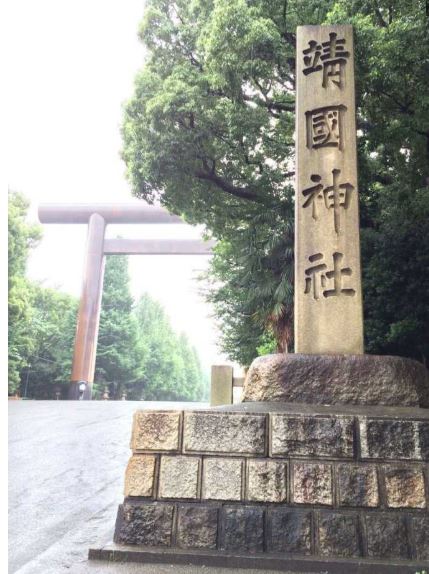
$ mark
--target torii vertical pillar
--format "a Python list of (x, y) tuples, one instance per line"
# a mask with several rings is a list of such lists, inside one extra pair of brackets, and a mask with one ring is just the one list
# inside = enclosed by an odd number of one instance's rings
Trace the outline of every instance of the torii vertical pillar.
[(86, 382), (86, 388), (82, 399), (91, 399), (95, 367), (97, 342), (99, 325), (105, 259), (104, 250), (104, 238), (106, 223), (103, 217), (97, 213), (93, 213), (89, 219), (88, 226), (87, 249), (82, 290), (78, 314), (71, 380), (68, 399), (79, 399), (79, 383)]

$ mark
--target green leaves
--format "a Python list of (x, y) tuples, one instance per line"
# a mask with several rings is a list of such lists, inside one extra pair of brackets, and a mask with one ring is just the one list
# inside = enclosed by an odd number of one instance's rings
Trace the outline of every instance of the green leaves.
[(9, 192), (8, 215), (8, 345), (8, 376), (9, 382), (8, 387), (10, 395), (18, 390), (20, 382), (20, 370), (27, 365), (29, 356), (34, 348), (34, 341), (31, 336), (29, 329), (32, 313), (33, 293), (30, 284), (25, 277), (27, 259), (30, 249), (36, 245), (41, 235), (39, 227), (28, 223), (26, 217), (29, 204), (21, 193)]
[(96, 373), (96, 392), (101, 396), (106, 385), (110, 388), (110, 398), (120, 399), (125, 391), (128, 399), (139, 400), (197, 400), (202, 398), (204, 390), (202, 371), (197, 354), (183, 334), (179, 336), (173, 331), (165, 311), (161, 305), (145, 293), (135, 305), (130, 293), (128, 266), (128, 257), (116, 256), (107, 256), (97, 352)]
[(28, 367), (21, 370), (21, 396), (25, 396), (39, 399), (54, 399), (57, 390), (62, 398), (66, 398), (70, 379), (78, 303), (77, 299), (66, 294), (32, 283), (32, 315), (27, 327), (32, 343), (32, 347), (28, 362)]
[(185, 334), (177, 335), (173, 330), (163, 307), (147, 294), (144, 294), (137, 303), (134, 313), (138, 329), (139, 340), (143, 353), (141, 378), (138, 384), (140, 389), (141, 397), (147, 400), (200, 400), (205, 397), (206, 390), (200, 363), (196, 350), (191, 346)]
[(137, 326), (135, 319), (132, 314), (133, 302), (129, 285), (128, 258), (124, 256), (106, 256), (103, 292), (98, 339), (95, 381), (97, 385), (97, 391), (102, 394), (105, 384), (109, 385), (111, 389), (110, 397), (120, 399), (124, 390), (128, 390), (140, 378), (142, 354), (138, 339)]
[[(280, 350), (292, 341), (293, 217), (295, 58), (295, 33), (297, 24), (352, 23), (355, 30), (355, 62), (357, 91), (359, 187), (363, 236), (378, 239), (364, 245), (365, 312), (368, 350), (383, 349), (382, 341), (395, 340), (395, 353), (411, 354), (410, 343), (400, 344), (400, 333), (410, 333), (411, 327), (397, 329), (395, 318), (386, 313), (382, 318), (376, 309), (398, 308), (398, 296), (385, 285), (383, 302), (371, 287), (370, 274), (387, 278), (388, 272), (385, 247), (392, 244), (390, 234), (396, 216), (391, 211), (395, 201), (400, 203), (410, 234), (414, 220), (406, 214), (418, 190), (427, 189), (429, 178), (429, 96), (427, 90), (429, 74), (429, 31), (424, 0), (326, 0), (287, 0), (149, 0), (140, 35), (147, 51), (146, 63), (138, 77), (134, 97), (126, 107), (124, 123), (124, 156), (135, 195), (149, 201), (157, 200), (192, 223), (202, 223), (220, 242), (211, 270), (212, 288), (210, 296), (222, 327), (222, 347), (232, 357), (247, 365), (263, 346), (260, 341), (266, 336), (275, 337)], [(406, 275), (405, 256), (395, 271), (401, 276)], [(418, 260), (426, 249), (422, 243), (414, 246)], [(403, 325), (410, 311), (404, 301)], [(416, 325), (412, 316), (407, 325)], [(424, 223), (418, 218), (420, 231)]]

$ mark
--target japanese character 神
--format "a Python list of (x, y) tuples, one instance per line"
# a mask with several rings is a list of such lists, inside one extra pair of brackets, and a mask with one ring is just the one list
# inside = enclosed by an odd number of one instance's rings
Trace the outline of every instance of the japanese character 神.
[(329, 40), (320, 44), (313, 40), (309, 41), (309, 47), (303, 51), (304, 57), (304, 65), (306, 66), (303, 71), (304, 75), (323, 70), (322, 86), (326, 88), (328, 84), (329, 80), (341, 89), (343, 86), (343, 75), (344, 67), (350, 54), (349, 52), (345, 51), (345, 38), (338, 40), (336, 32), (329, 33)]
[[(333, 268), (329, 270), (324, 260), (324, 255), (321, 253), (314, 254), (308, 258), (312, 265), (305, 269), (305, 294), (312, 294), (314, 300), (318, 300), (322, 294), (324, 298), (343, 295), (350, 296), (355, 295), (355, 289), (343, 287), (343, 277), (350, 277), (352, 273), (351, 267), (341, 267), (341, 262), (343, 258), (343, 254), (335, 251), (332, 256), (333, 262)], [(328, 285), (329, 280), (334, 284)], [(333, 287), (328, 289), (329, 285)]]
[(334, 217), (334, 229), (338, 235), (341, 229), (340, 212), (340, 208), (347, 209), (349, 204), (349, 197), (354, 188), (354, 186), (347, 182), (339, 184), (338, 181), (340, 173), (340, 169), (332, 169), (332, 185), (324, 187), (321, 182), (321, 176), (313, 173), (310, 178), (316, 185), (303, 190), (302, 193), (306, 199), (301, 207), (306, 208), (312, 205), (312, 219), (318, 220), (318, 201), (323, 201), (322, 205), (327, 209), (333, 209)]

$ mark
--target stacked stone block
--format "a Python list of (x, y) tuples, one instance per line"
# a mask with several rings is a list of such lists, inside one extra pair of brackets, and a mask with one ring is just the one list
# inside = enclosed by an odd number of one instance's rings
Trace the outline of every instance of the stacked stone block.
[(247, 412), (241, 408), (219, 411), (140, 411), (135, 414), (131, 443), (133, 453), (126, 471), (124, 504), (120, 507), (114, 541), (123, 544), (214, 551), (226, 553), (262, 553), (351, 558), (429, 559), (429, 421), (426, 415), (419, 418), (420, 409), (414, 410), (415, 416), (398, 418), (392, 412), (379, 416), (340, 414), (300, 414), (288, 412), (286, 405), (274, 412)]

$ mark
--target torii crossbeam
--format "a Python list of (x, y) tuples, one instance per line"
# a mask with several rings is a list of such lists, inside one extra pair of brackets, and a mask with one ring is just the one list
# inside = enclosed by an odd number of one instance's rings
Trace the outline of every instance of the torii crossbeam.
[(81, 295), (77, 321), (70, 387), (68, 395), (68, 399), (78, 399), (80, 395), (79, 387), (84, 383), (83, 399), (91, 399), (94, 376), (98, 333), (103, 285), (105, 254), (198, 255), (208, 255), (212, 254), (213, 241), (164, 239), (158, 240), (105, 239), (105, 229), (107, 224), (181, 224), (185, 223), (180, 217), (172, 214), (160, 207), (138, 204), (41, 204), (38, 212), (40, 223), (63, 224), (88, 224), (87, 248)]

